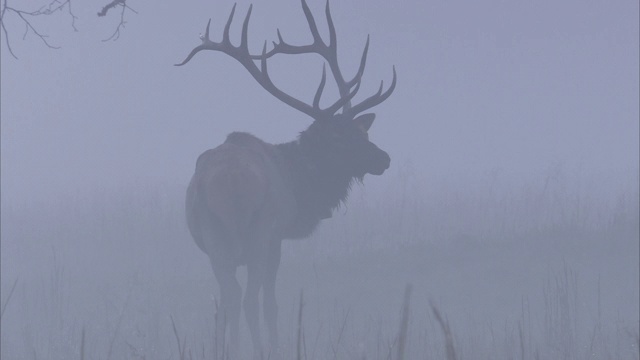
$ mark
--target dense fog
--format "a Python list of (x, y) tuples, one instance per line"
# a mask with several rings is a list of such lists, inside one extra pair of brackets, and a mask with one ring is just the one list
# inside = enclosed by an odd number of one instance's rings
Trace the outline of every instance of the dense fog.
[[(339, 63), (348, 78), (356, 72), (368, 34), (371, 38), (366, 67), (356, 103), (377, 92), (380, 80), (389, 86), (394, 65), (398, 76), (396, 91), (377, 108), (369, 139), (391, 155), (391, 167), (381, 176), (367, 176), (353, 187), (348, 201), (308, 239), (284, 242), (277, 287), (282, 358), (333, 359), (441, 358), (446, 359), (569, 359), (600, 358), (637, 359), (639, 355), (639, 165), (640, 83), (638, 2), (466, 2), (334, 0), (330, 6), (337, 32)], [(247, 131), (272, 144), (293, 140), (312, 120), (263, 90), (241, 65), (225, 54), (204, 51), (183, 67), (174, 67), (197, 45), (210, 17), (212, 40), (219, 41), (233, 1), (171, 2), (147, 3), (130, 0), (118, 39), (107, 41), (121, 21), (119, 5), (102, 18), (95, 15), (107, 2), (73, 3), (74, 31), (68, 9), (28, 19), (55, 49), (46, 46), (14, 11), (4, 11), (1, 50), (1, 359), (214, 359), (214, 317), (220, 291), (208, 260), (191, 239), (185, 222), (184, 197), (199, 154), (222, 143), (231, 131)], [(249, 46), (253, 54), (277, 39), (277, 28), (288, 43), (303, 44), (312, 40), (298, 0), (255, 2), (249, 28)], [(311, 104), (321, 76), (323, 60), (315, 55), (279, 55), (268, 62), (271, 79), (283, 90)], [(308, 0), (322, 36), (328, 38), (323, 1)], [(232, 43), (239, 44), (241, 21), (251, 2), (240, 1), (231, 30)], [(240, 358), (250, 358), (250, 339), (242, 317)], [(330, 77), (321, 105), (333, 103), (338, 93)], [(8, 5), (29, 12), (48, 3), (32, 0)], [(237, 277), (243, 285), (247, 272), (240, 267)]]

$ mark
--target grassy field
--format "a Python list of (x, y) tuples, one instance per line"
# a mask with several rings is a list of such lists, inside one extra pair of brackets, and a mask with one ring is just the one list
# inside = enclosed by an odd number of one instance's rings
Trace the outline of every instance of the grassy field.
[[(385, 183), (355, 189), (347, 207), (341, 209), (309, 240), (285, 243), (278, 285), (282, 357), (295, 360), (300, 342), (300, 358), (309, 359), (592, 359), (639, 359), (639, 281), (638, 184), (599, 192), (596, 186), (569, 180), (553, 172), (511, 189), (490, 176), (472, 186), (438, 185), (405, 171)], [(2, 320), (1, 359), (213, 359), (213, 317), (218, 288), (207, 260), (190, 239), (183, 218), (183, 186), (130, 187), (64, 195), (37, 202), (3, 197), (1, 259)], [(304, 293), (302, 320), (299, 311), (300, 292)], [(242, 328), (243, 344), (248, 344), (247, 333)], [(410, 283), (412, 291), (406, 300), (405, 289)], [(238, 275), (242, 284), (245, 274), (241, 268)], [(302, 323), (301, 336), (297, 332), (300, 319)]]

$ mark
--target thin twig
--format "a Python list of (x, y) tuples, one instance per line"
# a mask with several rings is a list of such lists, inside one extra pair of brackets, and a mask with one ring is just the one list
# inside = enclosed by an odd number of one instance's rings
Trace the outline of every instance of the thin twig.
[(411, 284), (407, 284), (405, 290), (400, 327), (398, 338), (398, 343), (397, 360), (404, 360), (404, 354), (408, 329), (410, 299), (412, 288)]
[(347, 320), (350, 312), (350, 308), (349, 308), (343, 320), (337, 341), (335, 349), (332, 347), (334, 354), (334, 359), (337, 359), (337, 352), (339, 349), (340, 344), (346, 325)]
[(126, 4), (126, 0), (114, 0), (108, 4), (104, 7), (102, 9), (98, 14), (99, 18), (105, 16), (109, 10), (117, 6), (121, 7), (120, 17), (120, 21), (118, 25), (112, 35), (107, 38), (101, 41), (105, 42), (112, 40), (115, 41), (119, 39), (120, 35), (120, 30), (124, 28), (126, 23), (125, 17), (125, 13), (127, 9), (136, 14), (138, 14), (138, 12)]
[(174, 335), (175, 335), (178, 346), (179, 356), (180, 354), (180, 360), (184, 360), (184, 353), (186, 345), (186, 339), (184, 339), (182, 343), (181, 343), (176, 326), (172, 316), (170, 316), (170, 317), (172, 324)]
[(113, 1), (104, 6), (97, 14), (98, 17), (102, 17), (106, 16), (107, 12), (111, 9), (118, 5), (122, 4), (123, 5), (125, 4), (125, 0), (113, 0)]
[(10, 301), (16, 287), (18, 280), (18, 278), (16, 278), (14, 282), (7, 298), (3, 306), (2, 305), (2, 309), (0, 312), (0, 320), (1, 320)]
[(83, 360), (85, 359), (85, 329), (83, 325), (81, 336), (81, 340), (80, 355), (80, 359)]
[(123, 318), (129, 303), (131, 296), (133, 288), (133, 285), (130, 285), (128, 293), (126, 299), (119, 317), (118, 320), (114, 334), (110, 342), (110, 344), (107, 356), (107, 360), (111, 358), (112, 353), (114, 344), (119, 332)]
[(449, 326), (448, 321), (444, 321), (439, 311), (436, 307), (432, 301), (430, 305), (434, 315), (442, 330), (445, 336), (446, 354), (446, 360), (458, 360), (456, 355), (455, 350), (453, 343), (453, 337)]
[(302, 358), (302, 327), (303, 303), (303, 291), (302, 289), (300, 295), (299, 310), (298, 319), (297, 340), (297, 355), (296, 359), (301, 360)]
[(31, 30), (47, 47), (54, 49), (60, 48), (51, 44), (47, 40), (48, 35), (46, 35), (37, 30), (30, 19), (39, 16), (48, 16), (62, 10), (66, 7), (71, 18), (71, 25), (74, 31), (78, 31), (75, 25), (75, 21), (77, 18), (73, 12), (71, 6), (71, 0), (54, 0), (47, 4), (42, 6), (37, 10), (29, 11), (18, 9), (8, 5), (8, 0), (5, 0), (0, 13), (0, 18), (1, 28), (5, 35), (6, 45), (9, 52), (16, 60), (17, 58), (11, 47), (10, 41), (9, 32), (5, 25), (6, 20), (5, 16), (12, 13), (21, 19), (25, 27), (25, 32), (23, 36), (23, 40)]

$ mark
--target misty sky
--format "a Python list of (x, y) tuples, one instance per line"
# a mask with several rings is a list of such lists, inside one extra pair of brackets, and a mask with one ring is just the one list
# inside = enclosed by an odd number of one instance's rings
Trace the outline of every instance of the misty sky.
[[(468, 179), (495, 170), (528, 176), (559, 164), (605, 178), (620, 177), (637, 182), (639, 114), (638, 1), (559, 1), (513, 2), (495, 0), (482, 2), (349, 0), (331, 2), (338, 35), (340, 60), (348, 77), (356, 68), (367, 34), (372, 38), (360, 99), (376, 91), (380, 80), (390, 83), (393, 64), (399, 73), (396, 92), (375, 110), (378, 116), (370, 137), (392, 156), (392, 167), (410, 160), (418, 173), (443, 178), (464, 175)], [(119, 19), (116, 13), (101, 19), (94, 15), (106, 1), (74, 3), (79, 32), (73, 32), (66, 14), (34, 21), (59, 50), (48, 49), (31, 34), (23, 41), (23, 26), (14, 19), (6, 19), (17, 61), (9, 55), (2, 37), (1, 103), (2, 199), (33, 198), (62, 191), (115, 187), (132, 182), (187, 184), (199, 153), (222, 142), (227, 133), (237, 130), (249, 131), (272, 143), (291, 140), (311, 122), (305, 115), (287, 107), (261, 88), (237, 62), (222, 53), (202, 52), (185, 67), (175, 67), (198, 43), (208, 18), (212, 17), (212, 40), (219, 40), (232, 0), (148, 3), (131, 0), (129, 4), (140, 13), (127, 15), (127, 24), (118, 41), (100, 42), (114, 31)], [(277, 27), (289, 43), (304, 43), (311, 39), (298, 0), (255, 1), (250, 30), (250, 47), (258, 53), (264, 40), (275, 40)], [(273, 60), (269, 70), (276, 85), (310, 103), (321, 75), (321, 62), (314, 56), (281, 56)], [(310, 5), (325, 36), (324, 1), (311, 1)], [(238, 40), (240, 21), (250, 2), (240, 0), (232, 38)], [(323, 99), (325, 104), (333, 100), (329, 91)]]

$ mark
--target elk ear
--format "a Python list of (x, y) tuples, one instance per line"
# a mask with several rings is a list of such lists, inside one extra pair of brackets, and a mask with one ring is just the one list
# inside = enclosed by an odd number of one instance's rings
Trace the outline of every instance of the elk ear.
[(366, 132), (369, 130), (375, 118), (375, 114), (373, 113), (368, 113), (359, 116), (354, 119), (354, 120), (358, 126)]

